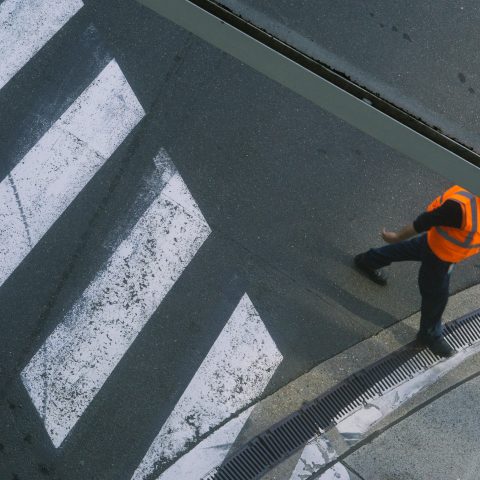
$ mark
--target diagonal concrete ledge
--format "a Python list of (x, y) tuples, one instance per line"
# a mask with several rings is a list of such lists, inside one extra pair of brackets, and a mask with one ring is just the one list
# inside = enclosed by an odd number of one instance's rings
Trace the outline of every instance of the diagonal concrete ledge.
[[(365, 99), (358, 92), (354, 95), (347, 90), (346, 86), (340, 87), (299, 63), (301, 57), (307, 57), (302, 52), (294, 51), (295, 61), (278, 51), (196, 5), (192, 0), (136, 0), (140, 3), (275, 81), (307, 99), (367, 134), (470, 190), (480, 195), (479, 155), (442, 134), (448, 148), (442, 146), (440, 139), (434, 141), (424, 133), (420, 133), (420, 123), (410, 115), (411, 125), (417, 125), (416, 129), (410, 128), (405, 120), (399, 121), (390, 113), (380, 109), (385, 100), (374, 96), (365, 90)], [(423, 129), (435, 135), (434, 129), (423, 123)], [(283, 43), (268, 33), (266, 37), (277, 43)], [(205, 0), (202, 3), (218, 8), (218, 4)], [(350, 82), (351, 92), (356, 91), (360, 87)], [(387, 111), (399, 110), (393, 104)], [(295, 50), (287, 44), (282, 45), (290, 51)], [(263, 32), (251, 24), (252, 29)]]
[[(379, 360), (413, 340), (417, 331), (420, 315), (417, 313), (405, 319), (324, 362), (268, 397), (256, 404), (245, 427), (232, 448), (231, 453), (259, 434), (299, 409), (303, 403), (313, 400), (352, 374)], [(378, 419), (372, 427), (367, 429), (357, 441), (348, 443), (340, 425), (322, 435), (335, 451), (335, 458), (317, 471), (321, 473), (360, 447), (378, 432), (387, 428), (442, 393), (480, 371), (480, 353), (475, 353), (468, 357), (453, 356), (453, 364), (443, 366), (443, 362), (436, 366), (438, 377), (387, 415)], [(443, 321), (448, 322), (478, 309), (479, 303), (480, 286), (478, 285), (451, 296)], [(288, 480), (302, 452), (298, 452), (263, 477), (265, 480), (284, 479)]]
[[(399, 322), (322, 363), (263, 400), (257, 404), (251, 418), (256, 427), (248, 432), (255, 435), (300, 408), (304, 402), (311, 401), (352, 374), (368, 366), (410, 342), (414, 340), (419, 325), (420, 313), (418, 312), (413, 315)], [(448, 305), (444, 315), (444, 322), (449, 322), (480, 307), (480, 284), (470, 288), (450, 297)]]
[[(394, 421), (376, 429), (354, 448), (346, 451), (343, 457), (342, 463), (357, 472), (362, 479), (375, 480), (406, 478), (418, 480), (429, 480), (433, 478), (473, 480), (478, 479), (478, 453), (480, 437), (478, 429), (480, 378), (480, 357), (477, 353), (477, 357), (468, 359), (451, 372), (453, 384), (449, 387), (446, 381), (431, 387), (440, 392), (432, 397), (432, 391), (427, 392), (429, 398), (424, 394), (417, 399), (415, 407), (396, 412)], [(474, 372), (465, 378), (468, 371)], [(321, 474), (320, 479), (324, 480)]]

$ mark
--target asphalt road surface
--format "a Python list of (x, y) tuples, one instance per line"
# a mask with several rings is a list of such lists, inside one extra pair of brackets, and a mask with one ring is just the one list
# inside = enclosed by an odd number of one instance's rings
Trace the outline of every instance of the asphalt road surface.
[(480, 73), (477, 53), (476, 24), (480, 16), (480, 5), (473, 0), (456, 0), (448, 2), (417, 2), (413, 0), (402, 2), (379, 0), (356, 1), (300, 0), (218, 0), (224, 5), (304, 52), (346, 75), (353, 80), (478, 151), (480, 147), (479, 89)]
[[(0, 52), (5, 59), (0, 92), (0, 293), (2, 340), (0, 347), (0, 479), (125, 479), (168, 478), (168, 470), (182, 455), (233, 417), (237, 433), (248, 419), (248, 407), (326, 359), (420, 309), (415, 264), (394, 265), (386, 289), (371, 284), (351, 268), (353, 254), (382, 243), (378, 233), (383, 226), (395, 229), (414, 219), (449, 182), (354, 129), (226, 55), (209, 46), (131, 0), (38, 2), (45, 10), (37, 10), (24, 0), (4, 0), (0, 5)], [(451, 283), (453, 293), (477, 282), (477, 268), (473, 260), (457, 267)], [(57, 23), (48, 32), (38, 28), (55, 18)]]

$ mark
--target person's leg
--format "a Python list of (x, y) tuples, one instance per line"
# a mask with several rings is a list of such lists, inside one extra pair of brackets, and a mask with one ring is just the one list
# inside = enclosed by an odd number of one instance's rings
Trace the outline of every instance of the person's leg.
[(393, 262), (400, 261), (414, 260), (419, 261), (423, 258), (423, 252), (425, 251), (426, 239), (426, 235), (421, 235), (408, 240), (386, 245), (378, 248), (373, 248), (363, 253), (358, 254), (354, 258), (354, 262), (356, 267), (369, 278), (376, 283), (382, 285), (386, 285), (387, 281), (387, 275), (380, 269)]
[(439, 339), (442, 335), (442, 315), (448, 302), (449, 294), (449, 283), (450, 277), (449, 268), (451, 264), (438, 259), (433, 253), (425, 258), (419, 270), (418, 282), (420, 291), (422, 298), (421, 309), (420, 334), (424, 334)]
[(397, 243), (390, 244), (377, 248), (373, 248), (362, 254), (362, 261), (369, 267), (373, 269), (378, 269), (389, 265), (393, 262), (400, 261), (421, 261), (423, 257), (423, 253), (426, 241), (426, 235), (421, 235), (411, 239), (402, 241)]
[(456, 352), (446, 341), (443, 337), (442, 316), (447, 304), (449, 295), (449, 284), (451, 268), (451, 263), (440, 260), (430, 249), (427, 244), (425, 254), (419, 271), (418, 280), (420, 291), (422, 297), (420, 327), (417, 337), (417, 341), (430, 348), (432, 352), (440, 356), (448, 357)]

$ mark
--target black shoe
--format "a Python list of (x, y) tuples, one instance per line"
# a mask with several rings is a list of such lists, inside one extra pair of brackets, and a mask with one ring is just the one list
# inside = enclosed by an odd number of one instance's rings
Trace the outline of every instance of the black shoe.
[(364, 274), (371, 280), (376, 283), (383, 286), (387, 284), (387, 278), (386, 274), (379, 269), (374, 269), (368, 266), (365, 262), (363, 258), (363, 254), (359, 254), (354, 257), (354, 263), (357, 269), (361, 271)]
[(456, 352), (446, 341), (443, 336), (439, 337), (432, 337), (429, 335), (418, 332), (416, 339), (418, 344), (428, 347), (434, 354), (439, 356), (448, 358), (455, 354)]

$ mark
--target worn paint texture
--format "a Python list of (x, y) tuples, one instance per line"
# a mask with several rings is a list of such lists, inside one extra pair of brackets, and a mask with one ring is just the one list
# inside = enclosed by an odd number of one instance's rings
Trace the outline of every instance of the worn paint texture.
[(44, 45), (83, 5), (82, 0), (6, 0), (0, 3), (0, 90)]
[(214, 467), (221, 464), (227, 455), (235, 440), (251, 414), (253, 407), (250, 407), (239, 415), (231, 420), (206, 438), (178, 460), (158, 477), (158, 480), (198, 480), (208, 475)]
[(55, 446), (59, 446), (76, 423), (139, 333), (210, 233), (210, 229), (180, 176), (175, 172), (156, 199), (146, 211), (68, 313), (22, 372), (22, 379), (36, 407)]
[(149, 449), (143, 460), (131, 480), (144, 479), (157, 469), (161, 471), (163, 467), (196, 441), (201, 436), (205, 434), (246, 406), (262, 393), (282, 359), (281, 355), (249, 298), (245, 293), (241, 300), (181, 397)]
[[(319, 471), (323, 466), (336, 458), (337, 454), (328, 439), (324, 438), (316, 438), (305, 446), (294, 470), (289, 480), (307, 480), (315, 473)], [(350, 477), (348, 472), (342, 464), (338, 463), (323, 473), (319, 478), (322, 480), (349, 480)]]
[(0, 286), (5, 281), (116, 149), (143, 116), (144, 112), (116, 62), (112, 60), (99, 75), (15, 167), (0, 184)]

